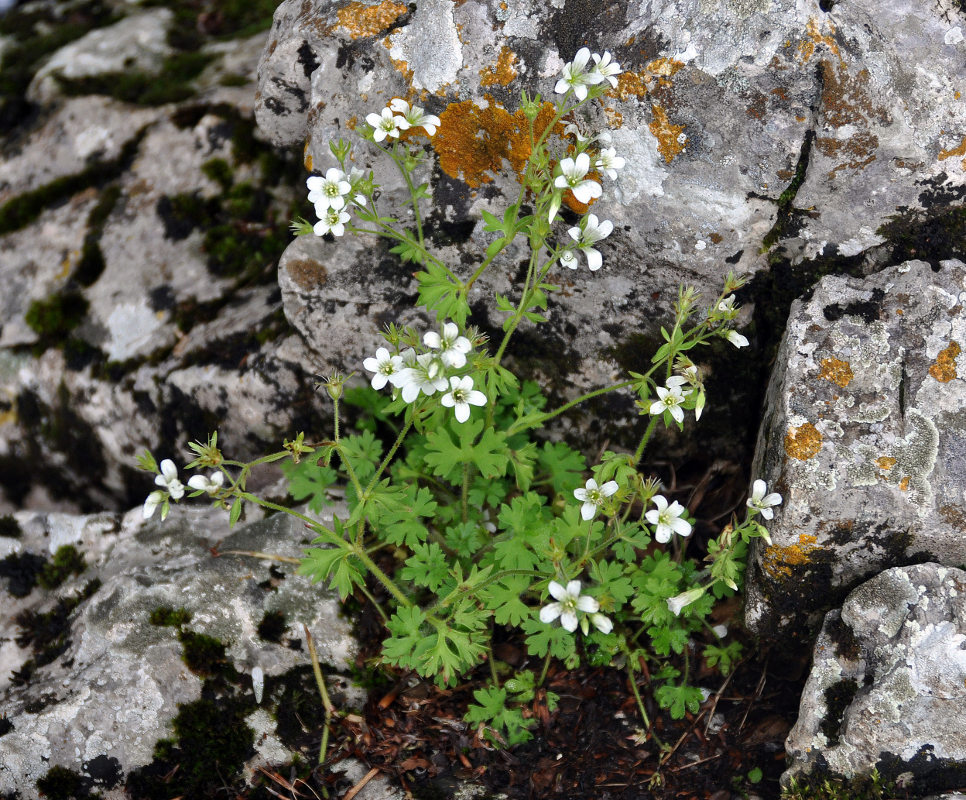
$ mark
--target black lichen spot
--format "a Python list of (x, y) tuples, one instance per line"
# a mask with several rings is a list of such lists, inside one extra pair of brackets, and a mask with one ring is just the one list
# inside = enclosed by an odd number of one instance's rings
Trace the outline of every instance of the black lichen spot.
[(262, 619), (257, 628), (257, 633), (263, 640), (279, 643), (287, 628), (287, 622), (284, 614), (278, 611), (266, 611)]
[(100, 755), (90, 761), (83, 762), (83, 771), (92, 778), (97, 786), (109, 789), (114, 787), (120, 782), (123, 775), (120, 763), (116, 758), (105, 755)]
[(8, 579), (7, 591), (14, 597), (27, 597), (37, 583), (37, 576), (46, 564), (46, 559), (41, 556), (27, 552), (8, 555), (0, 561), (0, 576)]
[(15, 729), (13, 723), (4, 715), (0, 715), (0, 737), (11, 731)]
[(878, 320), (884, 297), (884, 292), (881, 288), (872, 289), (870, 301), (855, 301), (844, 305), (839, 303), (830, 304), (823, 309), (823, 314), (828, 321), (835, 322), (846, 316), (855, 316), (870, 324)]
[(930, 263), (934, 271), (939, 269), (941, 261), (948, 259), (966, 260), (966, 207), (960, 205), (939, 205), (921, 210), (905, 210), (894, 216), (876, 231), (886, 239), (891, 249), (891, 262), (896, 263), (917, 259)]
[(733, 255), (729, 257), (725, 258), (725, 262), (731, 264), (737, 264), (740, 260), (745, 250), (741, 249)]
[(37, 584), (46, 589), (54, 589), (61, 585), (71, 574), (80, 575), (87, 567), (83, 557), (72, 545), (63, 545), (57, 549), (51, 561), (46, 563), (37, 576)]
[(51, 693), (45, 693), (40, 697), (32, 700), (25, 704), (24, 711), (31, 714), (38, 714), (45, 708), (51, 705), (55, 704), (59, 701), (57, 697)]
[(22, 534), (22, 530), (19, 524), (12, 515), (4, 515), (0, 517), (0, 537), (13, 538), (20, 538)]
[(839, 0), (820, 0), (819, 5), (820, 8), (823, 12), (828, 13), (836, 6)]
[(850, 661), (858, 661), (861, 655), (861, 648), (852, 628), (842, 620), (840, 615), (833, 617), (826, 620), (826, 631), (834, 644), (836, 655)]
[(156, 213), (161, 220), (165, 231), (165, 237), (173, 241), (180, 241), (185, 239), (198, 227), (204, 226), (217, 207), (217, 201), (203, 199), (198, 192), (172, 195), (162, 195), (156, 205)]
[(822, 734), (826, 737), (829, 747), (839, 745), (839, 734), (846, 710), (852, 702), (859, 688), (857, 682), (853, 679), (846, 679), (837, 682), (826, 688), (824, 695), (826, 711), (820, 727)]
[(894, 781), (903, 773), (912, 772), (912, 784), (915, 788), (917, 797), (952, 790), (962, 789), (966, 782), (966, 762), (941, 757), (936, 755), (933, 744), (924, 744), (911, 759), (905, 760), (901, 756), (887, 752), (880, 753), (880, 759), (875, 767), (884, 777)]
[(293, 751), (307, 755), (317, 748), (318, 732), (315, 726), (317, 720), (323, 719), (325, 712), (320, 699), (311, 667), (302, 666), (291, 670), (278, 678), (273, 684), (279, 697), (277, 705), (277, 734), (286, 747)]
[(175, 609), (169, 606), (160, 606), (151, 612), (149, 617), (149, 621), (152, 625), (161, 626), (182, 627), (190, 622), (192, 617), (189, 611), (183, 608)]
[(304, 74), (306, 78), (310, 78), (311, 76), (320, 65), (314, 54), (312, 48), (306, 40), (298, 49), (298, 62), (302, 65)]

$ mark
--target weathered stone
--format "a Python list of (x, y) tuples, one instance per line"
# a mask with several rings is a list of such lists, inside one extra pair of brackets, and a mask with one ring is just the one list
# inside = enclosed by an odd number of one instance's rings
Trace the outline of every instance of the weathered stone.
[[(24, 532), (20, 539), (0, 539), (0, 555), (50, 554), (63, 545), (73, 545), (87, 562), (87, 569), (52, 592), (35, 589), (25, 597), (11, 597), (7, 580), (0, 579), (0, 595), (6, 611), (0, 621), (0, 703), (12, 728), (0, 736), (0, 793), (19, 792), (22, 799), (38, 797), (36, 781), (57, 765), (88, 779), (101, 759), (114, 759), (118, 780), (153, 760), (157, 740), (172, 736), (171, 723), (182, 705), (199, 700), (205, 675), (193, 672), (183, 658), (188, 641), (178, 631), (212, 637), (226, 646), (223, 669), (240, 673), (229, 678), (226, 699), (251, 698), (251, 669), (261, 666), (266, 679), (262, 706), (253, 703), (247, 722), (260, 736), (247, 766), (288, 763), (292, 757), (275, 732), (273, 695), (286, 673), (309, 664), (302, 624), (310, 629), (322, 663), (339, 672), (349, 669), (357, 647), (337, 600), (321, 587), (292, 574), (292, 566), (227, 553), (232, 550), (265, 552), (290, 557), (300, 555), (308, 539), (304, 525), (284, 515), (253, 522), (229, 532), (225, 511), (175, 507), (166, 522), (142, 521), (140, 508), (127, 514), (101, 514), (84, 517), (28, 512), (15, 514)], [(87, 587), (89, 596), (63, 619), (60, 631), (32, 630), (30, 615), (55, 610), (59, 601), (75, 597)], [(329, 675), (328, 684), (343, 709), (362, 706), (365, 695), (337, 674)], [(161, 608), (188, 611), (191, 620), (179, 626), (152, 624), (151, 614)], [(283, 615), (279, 635), (271, 642), (257, 633), (267, 611)], [(46, 633), (55, 637), (55, 647), (44, 652), (38, 640)], [(112, 797), (123, 797), (117, 782)], [(224, 554), (214, 558), (213, 546)]]
[(851, 588), (884, 569), (926, 559), (957, 566), (966, 563), (966, 499), (962, 479), (966, 466), (966, 387), (957, 364), (966, 335), (966, 266), (960, 261), (945, 261), (937, 272), (924, 262), (911, 261), (864, 279), (825, 277), (809, 299), (795, 304), (779, 351), (762, 421), (755, 472), (785, 498), (769, 528), (774, 545), (755, 542), (749, 560), (747, 623), (762, 635), (804, 636), (815, 618), (839, 602)]
[(792, 763), (782, 780), (810, 773), (831, 774), (851, 778), (877, 770), (886, 781), (898, 783), (913, 796), (961, 787), (966, 763), (966, 618), (966, 574), (962, 570), (928, 563), (889, 569), (852, 591), (840, 610), (828, 613), (814, 650), (814, 663), (803, 694), (799, 718), (785, 744)]

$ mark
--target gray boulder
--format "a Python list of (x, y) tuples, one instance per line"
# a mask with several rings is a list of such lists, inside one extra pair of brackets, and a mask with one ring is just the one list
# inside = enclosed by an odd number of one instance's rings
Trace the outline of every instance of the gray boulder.
[(966, 517), (963, 476), (966, 465), (966, 422), (962, 412), (966, 386), (959, 374), (960, 342), (966, 342), (966, 266), (960, 261), (945, 261), (937, 271), (924, 262), (912, 260), (864, 280), (827, 276), (809, 298), (794, 305), (767, 396), (754, 472), (785, 498), (769, 528), (773, 545), (757, 541), (750, 554), (746, 622), (753, 631), (766, 636), (802, 637), (857, 584), (886, 569), (927, 559), (955, 567), (966, 563)]
[(914, 796), (960, 788), (966, 763), (966, 587), (966, 573), (959, 569), (928, 563), (889, 569), (853, 590), (840, 610), (828, 613), (814, 650), (814, 663), (802, 697), (799, 717), (785, 744), (792, 763), (782, 780), (805, 775), (834, 775), (849, 779), (870, 773), (873, 769)]
[[(292, 565), (227, 553), (231, 551), (258, 551), (287, 557), (300, 556), (309, 537), (303, 526), (286, 516), (275, 516), (228, 530), (225, 511), (176, 506), (167, 520), (143, 522), (140, 508), (127, 514), (71, 515), (22, 511), (15, 516), (23, 532), (19, 539), (0, 538), (0, 595), (6, 612), (0, 622), (0, 704), (7, 718), (0, 734), (0, 793), (18, 792), (23, 799), (38, 797), (38, 783), (55, 768), (72, 771), (88, 789), (109, 790), (108, 797), (123, 797), (123, 785), (150, 786), (171, 747), (202, 750), (182, 758), (182, 777), (194, 758), (220, 762), (229, 783), (260, 765), (283, 765), (292, 759), (292, 734), (279, 733), (287, 718), (275, 705), (302, 702), (292, 696), (294, 690), (316, 696), (302, 625), (308, 625), (340, 710), (362, 707), (365, 695), (340, 674), (351, 668), (357, 646), (336, 597), (292, 572)], [(71, 545), (85, 562), (84, 570), (50, 591), (30, 587), (24, 580), (30, 564), (47, 559), (62, 546)], [(264, 696), (256, 702), (251, 675), (257, 666), (264, 673)], [(191, 714), (210, 720), (201, 741), (191, 728)], [(187, 775), (181, 791), (201, 791)], [(236, 726), (229, 743), (221, 729)], [(224, 751), (237, 754), (237, 763), (228, 763)], [(306, 719), (305, 724), (319, 726), (319, 719)]]

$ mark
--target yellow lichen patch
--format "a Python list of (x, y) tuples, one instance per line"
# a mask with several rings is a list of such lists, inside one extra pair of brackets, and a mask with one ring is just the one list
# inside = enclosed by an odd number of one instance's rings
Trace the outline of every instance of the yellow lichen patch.
[(305, 169), (309, 172), (313, 172), (313, 159), (312, 155), (308, 151), (308, 144), (307, 142), (303, 150), (304, 156), (304, 163)]
[(762, 568), (771, 578), (790, 577), (792, 573), (792, 567), (801, 566), (808, 563), (810, 554), (819, 548), (817, 544), (817, 536), (808, 534), (801, 534), (796, 544), (785, 547), (777, 546), (770, 546), (765, 552), (762, 562)]
[(623, 127), (623, 115), (611, 107), (603, 107), (603, 111), (608, 121), (608, 127), (611, 129), (618, 129)]
[(671, 58), (664, 57), (653, 60), (645, 66), (645, 70), (652, 75), (662, 77), (670, 77), (677, 73), (679, 70), (685, 66), (684, 62), (678, 61)]
[(337, 27), (344, 29), (352, 39), (356, 39), (378, 35), (390, 27), (408, 8), (406, 4), (392, 0), (384, 0), (376, 5), (368, 5), (361, 2), (352, 2), (337, 11), (338, 23)]
[[(956, 147), (949, 150), (941, 150), (938, 156), (939, 160), (943, 160), (955, 156), (961, 156), (966, 155), (966, 136), (964, 136), (959, 146)], [(966, 157), (961, 162), (962, 169), (966, 170)], [(957, 99), (960, 97), (958, 91), (956, 94)]]
[(646, 72), (636, 72), (626, 71), (617, 76), (618, 82), (617, 88), (607, 92), (620, 100), (626, 100), (631, 97), (635, 97), (640, 99), (646, 96), (653, 78)]
[(682, 152), (686, 143), (686, 136), (682, 141), (678, 141), (685, 126), (671, 124), (664, 109), (659, 104), (652, 104), (653, 119), (649, 126), (650, 131), (658, 140), (658, 150), (667, 163), (671, 163), (674, 157)]
[(820, 108), (827, 128), (849, 127), (849, 136), (841, 138), (835, 136), (817, 137), (815, 143), (818, 150), (830, 158), (843, 160), (828, 174), (833, 179), (838, 171), (844, 169), (860, 170), (875, 160), (880, 141), (872, 129), (891, 124), (892, 120), (887, 110), (875, 102), (868, 89), (870, 82), (870, 73), (863, 69), (852, 75), (842, 62), (836, 65), (824, 59), (821, 64), (822, 84)]
[(826, 379), (836, 384), (841, 388), (845, 388), (850, 382), (854, 376), (849, 363), (844, 361), (833, 358), (826, 358), (821, 361), (821, 369), (818, 376), (821, 379)]
[(961, 352), (960, 346), (957, 342), (953, 341), (947, 347), (939, 353), (935, 363), (929, 367), (928, 371), (929, 375), (939, 382), (946, 383), (958, 377), (956, 369), (956, 358)]
[[(474, 188), (493, 180), (490, 174), (502, 170), (504, 160), (508, 161), (513, 170), (521, 174), (530, 155), (529, 123), (522, 111), (511, 114), (487, 96), (490, 106), (481, 109), (471, 101), (452, 103), (440, 115), (440, 127), (431, 142), (438, 156), (441, 169), (450, 177), (460, 179)], [(534, 130), (542, 132), (551, 122), (555, 114), (555, 107), (550, 103), (545, 101), (534, 123)]]
[(508, 85), (518, 74), (514, 66), (516, 62), (516, 56), (508, 47), (503, 46), (500, 52), (495, 65), (480, 72), (481, 86), (499, 85), (504, 86)]
[(805, 38), (797, 45), (797, 57), (804, 64), (813, 56), (818, 45), (825, 45), (829, 51), (841, 59), (840, 51), (834, 39), (834, 35), (836, 31), (834, 24), (826, 18), (825, 22), (828, 26), (828, 33), (823, 33), (818, 19), (813, 17), (809, 21), (806, 26)]
[(907, 491), (909, 486), (910, 480), (910, 476), (904, 476), (899, 483), (899, 488), (903, 491)]
[(875, 462), (879, 469), (886, 471), (891, 470), (897, 462), (897, 458), (886, 456), (878, 457)]
[(806, 423), (797, 428), (793, 427), (788, 430), (784, 439), (785, 452), (791, 457), (800, 460), (806, 460), (816, 455), (822, 447), (823, 438), (819, 431), (810, 423)]

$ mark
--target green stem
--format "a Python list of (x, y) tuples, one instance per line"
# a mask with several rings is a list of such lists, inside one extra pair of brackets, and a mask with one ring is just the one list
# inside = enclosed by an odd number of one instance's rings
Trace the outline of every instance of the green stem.
[(546, 678), (551, 658), (551, 653), (548, 651), (545, 657), (541, 673), (537, 682), (537, 687), (542, 686)]
[(659, 416), (660, 415), (652, 415), (644, 434), (633, 456), (633, 463), (635, 468), (640, 461), (647, 444), (656, 426)]
[(466, 523), (468, 519), (468, 498), (470, 479), (470, 462), (465, 462), (463, 466), (463, 473), (461, 497), (461, 522)]
[(339, 427), (339, 402), (338, 398), (333, 398), (334, 412), (334, 441), (338, 444), (340, 440)]
[(322, 701), (325, 713), (322, 739), (318, 764), (324, 764), (326, 755), (329, 735), (329, 727), (333, 713), (335, 709), (329, 697), (321, 670), (313, 640), (307, 627), (303, 623), (303, 627), (316, 681)]
[(294, 510), (263, 499), (244, 491), (240, 491), (237, 496), (258, 506), (287, 514), (305, 522), (312, 530), (326, 534), (330, 539), (331, 543), (341, 546), (345, 546), (345, 541), (334, 532), (317, 521), (303, 514)]
[(534, 571), (531, 569), (512, 569), (502, 571), (491, 575), (481, 582), (470, 587), (460, 588), (458, 587), (454, 589), (445, 597), (438, 600), (431, 608), (427, 609), (427, 614), (430, 614), (438, 608), (445, 607), (461, 595), (479, 591), (487, 586), (500, 580), (505, 577), (515, 575), (521, 575), (534, 576)]
[(372, 490), (381, 475), (388, 465), (402, 443), (412, 424), (412, 418), (408, 417), (405, 424), (397, 436), (393, 444), (374, 474), (366, 489), (367, 493)]
[(621, 646), (625, 654), (627, 661), (629, 678), (629, 682), (645, 726), (650, 735), (662, 750), (666, 747), (653, 729), (652, 724), (648, 716), (636, 683), (636, 671), (634, 665), (634, 660), (625, 639), (621, 637)]
[(401, 605), (407, 608), (411, 608), (414, 604), (402, 591), (375, 563), (362, 547), (353, 547), (353, 552), (363, 563), (369, 571), (396, 599)]
[(637, 384), (637, 380), (627, 380), (614, 385), (594, 390), (578, 397), (566, 403), (554, 410), (529, 419), (524, 423), (518, 420), (511, 424), (505, 433), (510, 436), (518, 431), (536, 427), (589, 399), (620, 389)]

